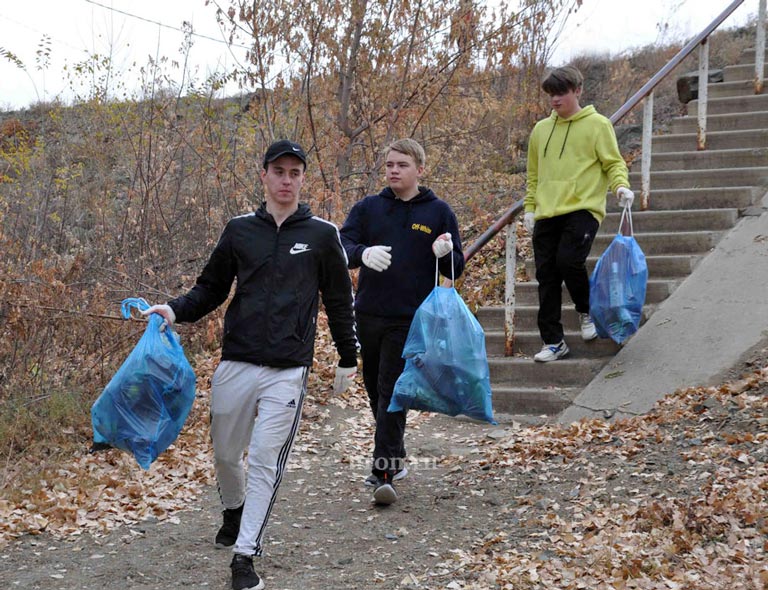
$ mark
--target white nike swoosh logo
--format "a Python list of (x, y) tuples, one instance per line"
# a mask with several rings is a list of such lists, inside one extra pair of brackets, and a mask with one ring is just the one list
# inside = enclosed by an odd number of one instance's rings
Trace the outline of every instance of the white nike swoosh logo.
[(293, 151), (297, 151), (296, 152), (300, 151), (299, 148), (293, 147), (292, 146)]
[(308, 252), (312, 249), (309, 248), (304, 246), (298, 247), (295, 245), (290, 249), (289, 253), (293, 255), (302, 253), (307, 252)]

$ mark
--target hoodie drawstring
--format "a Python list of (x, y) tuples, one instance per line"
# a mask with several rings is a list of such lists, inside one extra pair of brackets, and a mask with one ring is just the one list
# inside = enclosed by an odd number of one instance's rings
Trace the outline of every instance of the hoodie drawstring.
[[(556, 114), (554, 123), (547, 140), (544, 150), (544, 158), (547, 154), (547, 149), (559, 119)], [(573, 120), (569, 121), (565, 136), (559, 155), (559, 160), (562, 157)]]
[(546, 157), (547, 153), (548, 146), (551, 138), (555, 130), (558, 119), (557, 115), (556, 114), (552, 129), (551, 130), (546, 143), (545, 146), (544, 153), (544, 157)]
[(564, 152), (565, 147), (570, 129), (573, 121), (569, 121), (564, 140), (561, 149), (559, 156), (559, 160), (561, 158)]

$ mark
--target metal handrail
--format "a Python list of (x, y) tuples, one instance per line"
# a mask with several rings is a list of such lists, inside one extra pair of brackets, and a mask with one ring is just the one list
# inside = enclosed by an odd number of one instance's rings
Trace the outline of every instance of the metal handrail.
[(522, 199), (517, 201), (495, 222), (476, 240), (464, 251), (465, 262), (469, 260), (483, 247), (500, 231), (510, 224), (516, 215), (523, 210), (524, 202)]

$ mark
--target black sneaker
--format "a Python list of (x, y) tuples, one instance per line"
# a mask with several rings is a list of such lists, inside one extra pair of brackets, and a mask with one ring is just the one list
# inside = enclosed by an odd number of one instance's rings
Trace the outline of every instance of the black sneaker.
[(374, 503), (382, 505), (389, 505), (393, 503), (397, 500), (397, 493), (390, 479), (389, 474), (385, 472), (378, 480), (373, 495)]
[[(364, 485), (368, 487), (376, 487), (378, 483), (379, 477), (372, 472), (364, 481)], [(406, 465), (400, 470), (396, 471), (392, 477), (392, 481), (398, 481), (404, 478), (408, 475), (408, 470)]]
[(229, 548), (235, 545), (239, 532), (241, 518), (243, 509), (243, 504), (239, 508), (233, 509), (226, 509), (222, 512), (223, 516), (223, 523), (215, 538), (215, 547), (220, 549)]
[(251, 556), (239, 554), (235, 554), (230, 566), (232, 571), (232, 590), (262, 590), (265, 586), (263, 581), (255, 572), (253, 566), (253, 560)]

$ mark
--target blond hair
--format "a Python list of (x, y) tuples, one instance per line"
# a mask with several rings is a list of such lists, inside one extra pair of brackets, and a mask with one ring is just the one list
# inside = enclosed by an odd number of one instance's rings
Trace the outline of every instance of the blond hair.
[(416, 141), (410, 138), (404, 138), (393, 142), (385, 149), (385, 155), (388, 155), (390, 151), (394, 151), (412, 157), (418, 168), (419, 167), (425, 166), (426, 160), (425, 152), (422, 146)]

